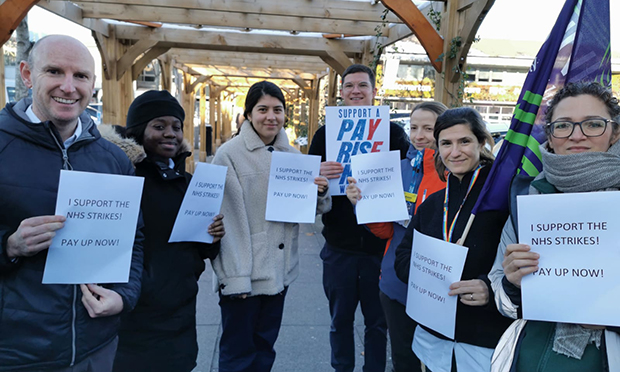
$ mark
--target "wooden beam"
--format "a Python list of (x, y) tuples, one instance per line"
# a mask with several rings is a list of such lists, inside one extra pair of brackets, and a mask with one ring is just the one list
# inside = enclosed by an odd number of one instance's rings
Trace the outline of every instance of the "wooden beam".
[[(347, 67), (349, 67), (352, 63), (348, 57), (339, 47), (334, 41), (330, 40), (324, 54), (321, 59), (340, 74), (344, 73)], [(363, 48), (359, 51), (363, 53)]]
[(158, 42), (146, 39), (142, 39), (144, 40), (139, 40), (136, 44), (132, 45), (121, 57), (117, 62), (116, 73), (116, 79), (119, 80), (125, 73), (129, 69), (133, 66), (134, 62), (139, 56), (143, 54), (157, 44)]
[(189, 88), (190, 90), (195, 91), (197, 87), (209, 80), (210, 76), (200, 75), (202, 76), (198, 76), (194, 82), (192, 82)]
[[(285, 1), (275, 0), (260, 0), (260, 3), (255, 0), (177, 0), (173, 1), (167, 0), (80, 0), (80, 3), (103, 3), (129, 5), (146, 5), (156, 7), (161, 7), (163, 12), (170, 8), (188, 9), (188, 13), (195, 10), (207, 10), (225, 12), (287, 16), (291, 16), (337, 20), (361, 21), (366, 22), (381, 22), (380, 18), (385, 8), (380, 2), (367, 2), (335, 0), (289, 0)], [(394, 14), (387, 14), (386, 21), (390, 23), (397, 23), (401, 21)]]
[(93, 30), (92, 35), (102, 58), (102, 68), (105, 80), (110, 80), (115, 74), (114, 70), (116, 65), (116, 61), (111, 59), (108, 54), (108, 50), (105, 44), (105, 35)]
[(333, 40), (328, 40), (318, 37), (297, 36), (234, 32), (216, 32), (186, 28), (179, 28), (163, 27), (158, 29), (129, 25), (115, 25), (117, 37), (122, 39), (137, 40), (146, 38), (162, 42), (159, 46), (169, 46), (187, 49), (198, 49), (258, 53), (285, 54), (312, 56), (322, 56), (329, 47), (328, 42), (336, 43), (345, 54), (352, 56), (363, 51), (364, 47), (364, 40), (355, 39)]
[[(4, 45), (5, 42), (9, 40), (13, 32), (25, 17), (30, 9), (39, 1), (37, 0), (5, 0), (0, 6), (0, 46)], [(4, 101), (1, 101), (2, 107), (4, 106)]]
[[(112, 19), (124, 21), (160, 22), (164, 23), (187, 24), (208, 25), (214, 27), (224, 27), (260, 29), (306, 32), (339, 33), (346, 33), (358, 35), (372, 35), (376, 33), (375, 26), (383, 24), (378, 21), (371, 22), (342, 20), (335, 20), (297, 16), (267, 15), (263, 13), (234, 13), (227, 11), (219, 11), (211, 9), (194, 9), (190, 10), (179, 8), (166, 8), (163, 12), (161, 7), (134, 5), (128, 5), (93, 3), (85, 3), (77, 2), (83, 11), (84, 17), (96, 19)], [(376, 16), (380, 18), (380, 12)]]
[(237, 77), (252, 77), (266, 79), (293, 79), (299, 77), (310, 80), (315, 78), (316, 74), (299, 72), (290, 70), (255, 69), (243, 68), (238, 68), (227, 66), (203, 66), (191, 64), (184, 64), (189, 68), (190, 68), (195, 72), (194, 75), (198, 74), (203, 75)]
[(161, 47), (155, 46), (146, 53), (136, 61), (132, 67), (132, 79), (136, 80), (145, 67), (154, 60), (161, 55), (167, 52), (171, 48), (167, 47)]
[(109, 26), (107, 22), (96, 19), (88, 19), (84, 17), (80, 8), (74, 4), (68, 1), (46, 1), (39, 1), (37, 5), (38, 6), (47, 10), (66, 19), (83, 26), (93, 31), (95, 31), (105, 36), (109, 36)]
[(306, 81), (298, 77), (297, 78), (291, 79), (294, 83), (300, 87), (308, 99), (309, 99), (313, 96), (313, 92), (312, 87), (307, 84)]
[(164, 59), (165, 60), (158, 59), (161, 68), (160, 70), (162, 75), (161, 77), (162, 85), (162, 89), (171, 92), (172, 88), (172, 66), (171, 62), (168, 61), (170, 60)]
[(380, 0), (384, 5), (398, 16), (414, 33), (426, 51), (434, 68), (439, 72), (443, 70), (441, 61), (436, 61), (443, 52), (443, 40), (439, 34), (415, 4), (410, 0)]

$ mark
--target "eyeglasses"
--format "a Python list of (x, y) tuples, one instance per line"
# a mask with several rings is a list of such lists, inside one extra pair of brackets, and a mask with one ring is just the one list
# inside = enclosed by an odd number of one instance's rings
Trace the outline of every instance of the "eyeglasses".
[(595, 137), (602, 136), (605, 132), (608, 123), (613, 122), (613, 120), (607, 119), (587, 119), (580, 122), (575, 122), (560, 120), (546, 124), (552, 136), (559, 139), (567, 138), (571, 136), (575, 130), (575, 126), (579, 126), (583, 134), (587, 137)]

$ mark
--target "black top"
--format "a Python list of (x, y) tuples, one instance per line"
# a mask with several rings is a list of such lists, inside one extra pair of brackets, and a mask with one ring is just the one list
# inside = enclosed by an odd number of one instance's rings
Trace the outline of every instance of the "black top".
[[(481, 279), (486, 283), (489, 290), (489, 303), (485, 306), (469, 306), (457, 301), (457, 309), (455, 339), (456, 341), (489, 348), (495, 348), (499, 339), (512, 320), (504, 317), (497, 310), (489, 280), (487, 276), (494, 262), (502, 230), (507, 218), (507, 212), (497, 211), (488, 211), (477, 214), (464, 245), (469, 248), (461, 280)], [(395, 269), (398, 277), (404, 282), (408, 282), (414, 228), (423, 234), (443, 240), (443, 206), (446, 189), (433, 194), (419, 207), (413, 221), (409, 226), (403, 239), (396, 251)], [(461, 237), (479, 195), (490, 171), (491, 165), (482, 168), (478, 178), (465, 202), (457, 220), (451, 241), (455, 243)], [(450, 184), (448, 212), (448, 223), (452, 221), (466, 194), (473, 172), (470, 172), (460, 181), (451, 174), (449, 180)], [(447, 338), (425, 327), (425, 329), (443, 340)]]
[[(382, 256), (386, 245), (386, 240), (378, 238), (362, 225), (358, 225), (352, 204), (345, 195), (340, 196), (332, 196), (332, 207), (331, 211), (322, 215), (322, 221), (324, 225), (322, 233), (328, 244), (337, 249), (350, 253), (369, 254)], [(407, 136), (401, 127), (394, 123), (390, 123), (390, 150), (398, 150), (401, 154), (401, 159), (406, 158), (407, 151), (409, 147), (409, 142)], [(321, 126), (317, 131), (314, 136), (308, 153), (312, 155), (321, 155), (322, 161), (326, 161), (326, 149), (325, 126)]]
[(169, 169), (167, 161), (157, 161), (150, 156), (136, 165), (136, 175), (145, 177), (141, 206), (145, 225), (143, 231), (145, 236), (144, 247), (144, 266), (141, 296), (134, 311), (123, 318), (121, 329), (121, 342), (128, 341), (127, 337), (141, 337), (142, 342), (147, 342), (152, 333), (167, 332), (177, 333), (189, 327), (195, 327), (195, 301), (198, 291), (198, 280), (205, 267), (204, 259), (216, 257), (219, 251), (220, 243), (211, 244), (188, 242), (168, 243), (181, 204), (191, 179), (191, 174), (184, 171), (185, 159), (190, 153), (184, 153), (175, 159), (175, 169)]

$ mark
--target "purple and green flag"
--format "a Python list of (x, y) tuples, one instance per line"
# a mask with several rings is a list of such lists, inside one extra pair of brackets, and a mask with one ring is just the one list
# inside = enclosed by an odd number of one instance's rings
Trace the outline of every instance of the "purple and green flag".
[(510, 182), (515, 175), (522, 172), (530, 176), (535, 176), (543, 169), (539, 147), (545, 140), (544, 119), (547, 103), (559, 89), (569, 82), (586, 81), (596, 81), (605, 86), (611, 86), (610, 6), (609, 0), (567, 0), (550, 34), (537, 55), (527, 76), (515, 109), (510, 128), (472, 214), (489, 210), (508, 210)]

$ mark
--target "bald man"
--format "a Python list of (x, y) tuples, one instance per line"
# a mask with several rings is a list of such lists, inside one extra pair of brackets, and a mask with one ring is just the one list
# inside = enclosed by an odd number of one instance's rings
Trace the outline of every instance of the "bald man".
[(54, 214), (60, 169), (127, 175), (133, 175), (133, 166), (122, 150), (101, 138), (96, 126), (84, 111), (92, 95), (95, 79), (93, 58), (82, 42), (68, 36), (50, 35), (35, 43), (28, 60), (20, 62), (20, 73), (25, 85), (32, 89), (32, 97), (8, 104), (0, 113), (0, 256), (0, 371), (74, 371), (111, 372), (117, 343), (117, 332), (120, 314), (133, 309), (139, 296), (142, 271), (142, 236), (139, 229), (136, 233), (129, 282), (125, 284), (100, 285), (45, 285), (41, 283), (47, 252), (55, 232), (63, 227), (66, 218)]

